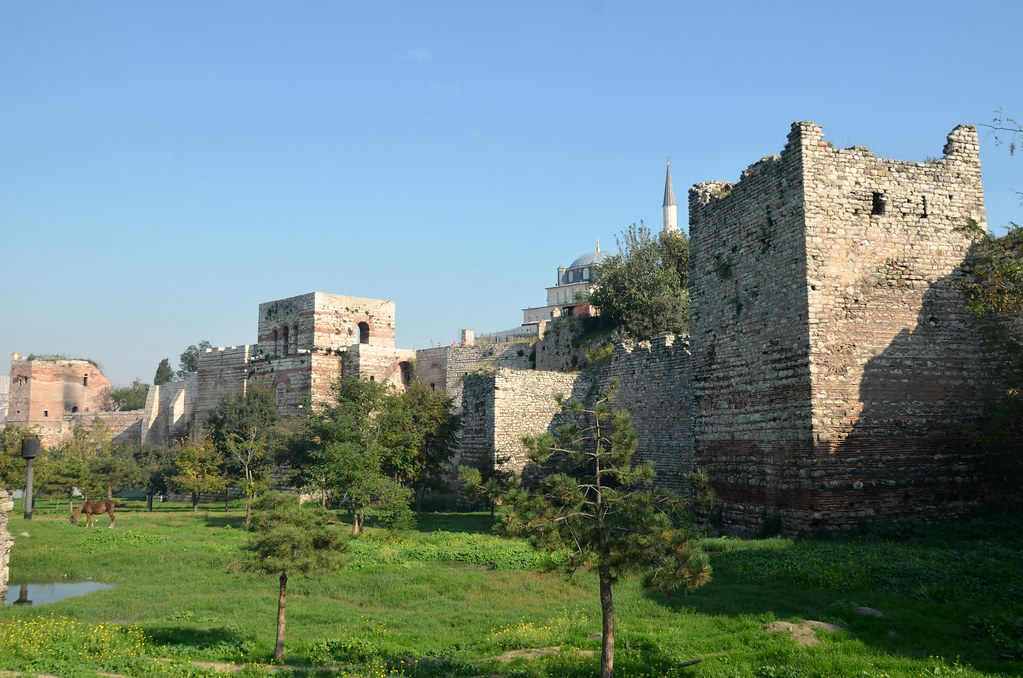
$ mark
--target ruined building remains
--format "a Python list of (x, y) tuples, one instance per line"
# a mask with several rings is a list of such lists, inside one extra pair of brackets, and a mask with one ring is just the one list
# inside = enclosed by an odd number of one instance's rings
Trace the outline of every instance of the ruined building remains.
[(10, 390), (7, 423), (37, 430), (44, 446), (52, 445), (70, 435), (71, 427), (80, 424), (89, 424), (97, 419), (101, 420), (112, 438), (126, 437), (133, 439), (138, 437), (142, 412), (110, 412), (109, 407), (110, 383), (96, 364), (88, 360), (53, 357), (22, 356), (15, 351), (11, 358)]

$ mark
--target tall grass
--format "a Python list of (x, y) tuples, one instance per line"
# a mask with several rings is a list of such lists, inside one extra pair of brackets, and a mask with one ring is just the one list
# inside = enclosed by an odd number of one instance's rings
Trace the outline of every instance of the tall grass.
[[(820, 541), (713, 539), (701, 543), (711, 554), (715, 580), (693, 594), (669, 599), (645, 591), (635, 582), (621, 582), (616, 597), (618, 633), (616, 668), (621, 676), (791, 677), (1023, 676), (1023, 521), (1018, 516), (991, 512), (936, 528), (887, 529)], [(351, 545), (347, 568), (329, 575), (289, 581), (286, 663), (294, 667), (275, 676), (596, 676), (600, 621), (595, 579), (585, 573), (570, 578), (541, 571), (552, 562), (523, 543), (494, 537), (489, 516), (481, 514), (427, 514), (418, 531), (396, 535), (374, 529)], [(246, 676), (266, 676), (265, 662), (273, 650), (277, 582), (244, 574), (238, 567), (238, 548), (246, 539), (241, 508), (213, 507), (194, 515), (185, 507), (163, 505), (150, 514), (139, 504), (119, 509), (116, 529), (71, 527), (64, 512), (38, 508), (31, 522), (12, 512), (9, 528), (16, 538), (11, 559), (12, 583), (96, 579), (115, 587), (40, 607), (0, 607), (0, 668), (75, 677), (106, 672), (129, 676), (202, 676), (223, 673), (196, 662), (244, 663)], [(820, 635), (821, 645), (803, 648), (785, 633), (768, 633), (763, 627), (771, 621), (801, 622), (808, 619), (831, 622), (848, 632)], [(864, 614), (864, 606), (884, 615)]]

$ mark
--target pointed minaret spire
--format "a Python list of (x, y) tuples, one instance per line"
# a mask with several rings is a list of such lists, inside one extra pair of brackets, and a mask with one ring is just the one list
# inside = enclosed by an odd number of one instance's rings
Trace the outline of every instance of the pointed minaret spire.
[(670, 157), (667, 158), (667, 168), (664, 193), (663, 210), (663, 232), (678, 231), (677, 218), (677, 209), (670, 171)]

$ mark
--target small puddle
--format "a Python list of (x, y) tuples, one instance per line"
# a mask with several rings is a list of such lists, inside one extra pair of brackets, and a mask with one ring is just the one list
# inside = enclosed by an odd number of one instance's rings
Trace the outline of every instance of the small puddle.
[[(93, 581), (78, 582), (38, 583), (9, 584), (6, 599), (6, 605), (41, 605), (59, 601), (66, 598), (85, 595), (97, 590), (113, 588), (112, 584)], [(1, 602), (4, 597), (0, 597)]]

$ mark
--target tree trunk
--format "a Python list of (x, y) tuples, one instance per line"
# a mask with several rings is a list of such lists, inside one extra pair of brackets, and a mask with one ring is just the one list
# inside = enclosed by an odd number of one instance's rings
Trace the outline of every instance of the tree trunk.
[(226, 513), (229, 509), (229, 491), (226, 487), (225, 490), (225, 511)]
[(246, 501), (246, 504), (245, 530), (250, 532), (250, 526), (252, 514), (251, 503), (251, 499)]
[(602, 612), (602, 647), (600, 671), (601, 678), (613, 678), (614, 648), (614, 607), (613, 602), (610, 570), (608, 566), (602, 565), (598, 568), (600, 587), (600, 597)]
[(421, 519), (421, 510), (423, 494), (425, 493), (425, 488), (420, 487), (415, 490), (415, 506), (416, 516), (417, 520)]
[(193, 513), (197, 513), (198, 502), (199, 500), (199, 495), (196, 491), (192, 493), (192, 497)]
[(147, 494), (147, 510), (150, 512), (154, 511), (153, 510), (153, 504), (154, 494), (150, 493), (151, 494)]
[(273, 656), (273, 661), (279, 661), (283, 655), (285, 635), (285, 627), (286, 623), (285, 612), (286, 595), (287, 575), (283, 571), (280, 577), (280, 584), (279, 599), (277, 621), (277, 630), (275, 650)]

